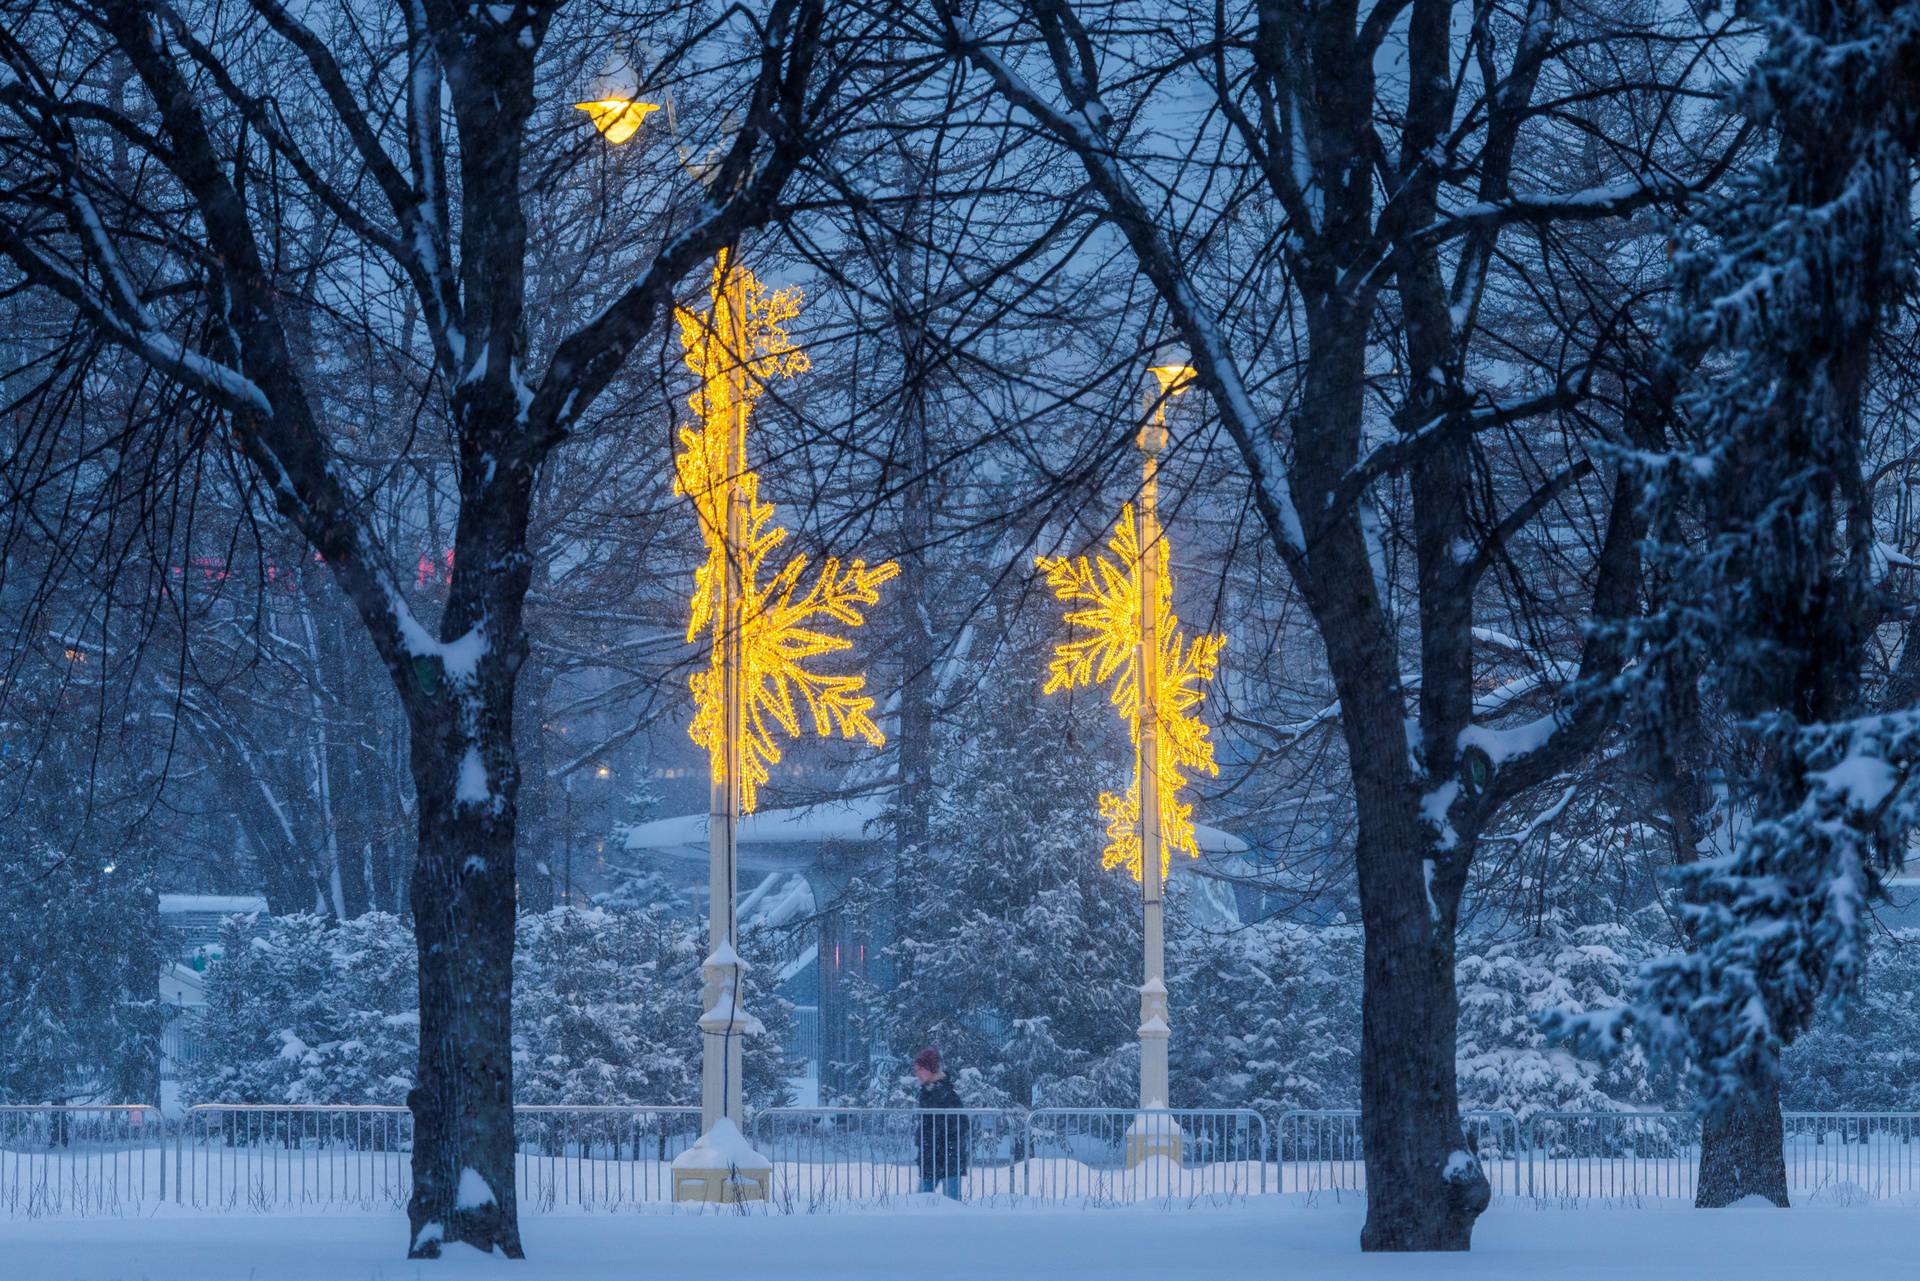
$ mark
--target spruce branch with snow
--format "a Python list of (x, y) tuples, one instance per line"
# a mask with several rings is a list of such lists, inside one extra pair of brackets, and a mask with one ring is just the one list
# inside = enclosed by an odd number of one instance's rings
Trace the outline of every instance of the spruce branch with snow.
[[(1698, 436), (1695, 448), (1650, 465), (1656, 500), (1655, 564), (1667, 590), (1641, 632), (1650, 689), (1702, 679), (1739, 723), (1746, 743), (1728, 783), (1739, 820), (1731, 847), (1678, 869), (1688, 947), (1649, 964), (1632, 1009), (1567, 1025), (1615, 1044), (1632, 1027), (1658, 1056), (1687, 1061), (1704, 1102), (1717, 1110), (1777, 1081), (1780, 1050), (1806, 1031), (1825, 1002), (1851, 993), (1864, 974), (1870, 903), (1920, 811), (1911, 781), (1920, 739), (1914, 708), (1868, 716), (1861, 695), (1866, 644), (1878, 617), (1862, 406), (1878, 335), (1913, 283), (1909, 201), (1920, 94), (1920, 14), (1905, 4), (1777, 0), (1752, 6), (1767, 39), (1735, 95), (1738, 108), (1773, 139), (1774, 152), (1703, 202), (1676, 257), (1677, 299), (1669, 323), (1668, 348), (1711, 353), (1680, 401)], [(1681, 522), (1682, 510), (1697, 512), (1698, 535)]]

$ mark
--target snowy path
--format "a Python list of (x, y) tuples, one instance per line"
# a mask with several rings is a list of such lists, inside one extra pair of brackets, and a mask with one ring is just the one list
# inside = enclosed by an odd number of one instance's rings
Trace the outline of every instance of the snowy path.
[(722, 1275), (762, 1281), (1047, 1279), (1051, 1281), (1171, 1281), (1200, 1277), (1319, 1281), (1323, 1278), (1489, 1281), (1798, 1281), (1821, 1276), (1893, 1277), (1910, 1274), (1920, 1209), (1880, 1207), (1721, 1211), (1496, 1208), (1482, 1220), (1471, 1256), (1362, 1257), (1355, 1246), (1361, 1216), (1358, 1205), (1303, 1207), (1274, 1198), (1232, 1208), (1161, 1210), (974, 1209), (929, 1205), (915, 1199), (891, 1212), (809, 1216), (701, 1217), (673, 1213), (529, 1217), (523, 1225), (530, 1260), (521, 1266), (459, 1250), (438, 1264), (410, 1264), (398, 1257), (405, 1230), (401, 1216), (375, 1213), (323, 1217), (170, 1215), (149, 1219), (0, 1220), (0, 1272), (12, 1281), (621, 1281)]

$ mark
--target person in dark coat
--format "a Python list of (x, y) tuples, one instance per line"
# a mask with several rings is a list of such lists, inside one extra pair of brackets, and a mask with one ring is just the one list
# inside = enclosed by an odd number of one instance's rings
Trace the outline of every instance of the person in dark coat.
[(958, 1111), (966, 1106), (945, 1073), (939, 1051), (930, 1047), (922, 1050), (913, 1061), (913, 1069), (920, 1086), (918, 1106), (925, 1114), (919, 1118), (916, 1137), (921, 1192), (932, 1192), (937, 1182), (946, 1196), (959, 1201), (962, 1181), (968, 1169), (970, 1128), (968, 1117)]

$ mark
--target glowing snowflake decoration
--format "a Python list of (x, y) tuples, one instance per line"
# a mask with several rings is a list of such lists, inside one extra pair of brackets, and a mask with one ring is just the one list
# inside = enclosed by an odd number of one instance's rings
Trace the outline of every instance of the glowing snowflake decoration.
[[(1126, 506), (1107, 544), (1115, 556), (1043, 557), (1036, 560), (1056, 598), (1075, 607), (1064, 616), (1070, 626), (1088, 629), (1085, 639), (1070, 639), (1057, 646), (1049, 664), (1045, 693), (1111, 683), (1110, 699), (1138, 749), (1140, 737), (1140, 687), (1138, 670), (1139, 548), (1132, 504)], [(1199, 855), (1191, 805), (1178, 800), (1190, 769), (1219, 774), (1208, 726), (1192, 713), (1204, 697), (1203, 685), (1215, 675), (1225, 635), (1199, 635), (1187, 640), (1173, 611), (1168, 539), (1157, 539), (1158, 652), (1153, 674), (1158, 692), (1158, 772), (1162, 835), (1162, 876), (1166, 875), (1174, 849), (1195, 858)], [(1139, 771), (1137, 762), (1134, 780), (1124, 795), (1103, 793), (1099, 802), (1109, 841), (1103, 855), (1103, 868), (1126, 867), (1137, 881), (1143, 876), (1139, 821)]]
[(741, 538), (734, 552), (741, 594), (737, 611), (743, 672), (739, 752), (742, 813), (755, 810), (758, 790), (782, 756), (776, 728), (793, 738), (802, 734), (802, 707), (817, 734), (884, 744), (862, 676), (825, 674), (809, 669), (809, 660), (851, 649), (851, 639), (820, 629), (830, 621), (851, 630), (864, 624), (864, 609), (879, 603), (878, 587), (899, 573), (894, 561), (874, 566), (828, 557), (805, 592), (799, 591), (809, 558), (794, 553), (771, 575), (772, 555), (787, 539), (787, 531), (773, 522), (774, 508), (760, 499), (760, 477), (744, 465), (747, 420), (769, 379), (803, 373), (810, 362), (790, 341), (784, 326), (800, 312), (800, 294), (794, 290), (767, 291), (751, 273), (729, 265), (724, 252), (716, 262), (706, 313), (675, 309), (687, 363), (701, 383), (688, 402), (699, 424), (681, 429), (674, 488), (694, 501), (708, 555), (696, 575), (687, 639), (709, 638), (710, 664), (690, 678), (696, 711), (689, 733), (709, 754), (714, 782), (724, 782), (728, 760), (724, 704), (727, 614), (720, 607), (728, 567), (728, 506), (741, 505)]

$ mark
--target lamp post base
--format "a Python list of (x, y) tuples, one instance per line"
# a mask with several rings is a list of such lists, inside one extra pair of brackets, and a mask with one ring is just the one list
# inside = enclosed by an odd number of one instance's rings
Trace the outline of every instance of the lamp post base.
[(730, 1204), (767, 1201), (770, 1197), (771, 1168), (750, 1169), (732, 1168), (681, 1168), (676, 1166), (673, 1170), (673, 1198), (675, 1202)]
[(732, 1121), (723, 1117), (692, 1147), (675, 1158), (671, 1167), (673, 1201), (678, 1202), (701, 1202), (729, 1204), (769, 1200), (772, 1162), (757, 1152)]
[(1140, 1113), (1129, 1126), (1126, 1136), (1126, 1166), (1131, 1170), (1149, 1159), (1158, 1158), (1180, 1165), (1184, 1134), (1174, 1117), (1166, 1114)]

